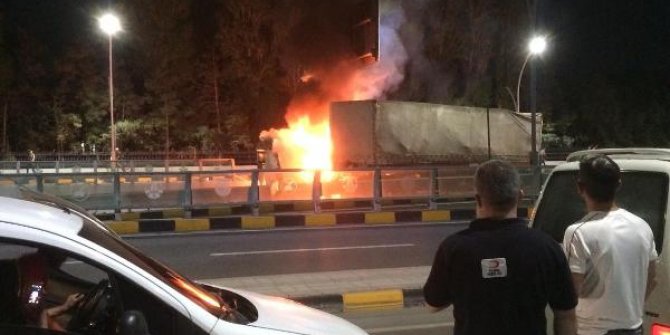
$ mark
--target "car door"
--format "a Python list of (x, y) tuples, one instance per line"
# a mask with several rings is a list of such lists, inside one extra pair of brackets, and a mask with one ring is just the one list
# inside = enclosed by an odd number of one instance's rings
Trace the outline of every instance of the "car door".
[[(140, 285), (102, 265), (70, 252), (44, 244), (0, 237), (0, 334), (80, 334), (94, 333), (103, 335), (115, 334), (119, 319), (125, 311), (139, 311), (145, 316), (150, 334), (179, 335), (204, 335), (206, 332), (194, 325), (190, 318), (177, 311)], [(63, 305), (71, 294), (84, 294), (81, 302), (71, 309), (50, 319), (48, 325), (26, 311), (36, 310), (40, 313), (54, 307)], [(43, 257), (39, 265), (43, 265), (45, 269), (36, 269), (34, 264), (26, 265), (25, 259), (32, 259), (38, 256)], [(40, 289), (26, 293), (39, 302), (33, 306), (25, 298), (24, 287), (34, 287)]]

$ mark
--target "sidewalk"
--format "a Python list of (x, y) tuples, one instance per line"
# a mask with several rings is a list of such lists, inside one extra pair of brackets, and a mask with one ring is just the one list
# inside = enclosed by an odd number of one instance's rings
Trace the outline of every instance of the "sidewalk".
[(381, 307), (402, 306), (408, 303), (407, 299), (418, 300), (421, 295), (421, 289), (430, 271), (430, 266), (377, 269), (351, 270), (249, 277), (240, 277), (199, 280), (202, 282), (214, 285), (248, 290), (269, 295), (285, 297), (311, 305), (324, 305), (341, 304), (343, 310)]

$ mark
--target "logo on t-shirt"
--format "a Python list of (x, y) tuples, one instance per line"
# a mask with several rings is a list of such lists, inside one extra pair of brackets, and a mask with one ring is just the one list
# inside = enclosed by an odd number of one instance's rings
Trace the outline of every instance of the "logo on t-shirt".
[(481, 260), (482, 273), (482, 277), (486, 279), (487, 278), (498, 278), (507, 276), (507, 272), (506, 259), (504, 258), (495, 258), (491, 259), (485, 259)]

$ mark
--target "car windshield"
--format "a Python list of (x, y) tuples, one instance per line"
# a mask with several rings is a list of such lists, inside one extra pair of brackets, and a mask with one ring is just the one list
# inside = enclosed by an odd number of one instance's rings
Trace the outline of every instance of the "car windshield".
[[(657, 251), (660, 253), (663, 239), (663, 229), (665, 222), (665, 216), (668, 192), (668, 176), (664, 173), (633, 171), (622, 171), (622, 185), (617, 194), (616, 201), (617, 205), (643, 218), (650, 226), (654, 234)], [(553, 173), (543, 192), (542, 198), (533, 220), (533, 227), (540, 229), (548, 233), (561, 244), (565, 229), (571, 224), (582, 218), (587, 212), (583, 201), (577, 193), (576, 184), (577, 171), (562, 171)]]
[(200, 286), (157, 261), (143, 254), (133, 247), (123, 241), (115, 235), (108, 232), (89, 222), (83, 225), (79, 235), (107, 249), (120, 256), (164, 282), (210, 312), (217, 317), (221, 316), (224, 303), (220, 297), (205, 290)]

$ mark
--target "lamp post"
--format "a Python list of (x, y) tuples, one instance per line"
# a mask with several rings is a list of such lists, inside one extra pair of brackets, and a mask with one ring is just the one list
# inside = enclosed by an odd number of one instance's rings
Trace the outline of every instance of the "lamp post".
[[(519, 113), (521, 108), (520, 95), (520, 86), (524, 71), (527, 64), (531, 57), (543, 53), (546, 48), (546, 37), (538, 36), (531, 39), (528, 46), (528, 53), (521, 68), (518, 79), (516, 103), (517, 113)], [(536, 112), (535, 108), (531, 108), (531, 158), (533, 166), (537, 166), (538, 162), (536, 143)]]
[(116, 137), (114, 117), (113, 90), (113, 65), (112, 40), (114, 35), (121, 30), (120, 20), (113, 14), (107, 13), (98, 19), (99, 26), (102, 31), (108, 35), (109, 53), (109, 87), (110, 109), (111, 133), (111, 155), (110, 159), (115, 162), (117, 158), (116, 155)]

